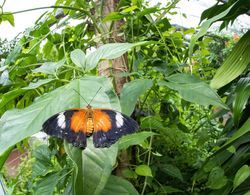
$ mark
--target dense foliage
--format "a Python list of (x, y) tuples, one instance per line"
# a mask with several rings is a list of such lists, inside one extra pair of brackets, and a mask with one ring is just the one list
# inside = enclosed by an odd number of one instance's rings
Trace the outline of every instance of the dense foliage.
[[(210, 25), (219, 20), (223, 21), (221, 28), (225, 27), (239, 15), (246, 13), (250, 6), (241, 0), (236, 1), (232, 0), (222, 5), (216, 5), (203, 12), (201, 19), (205, 20), (198, 31), (194, 29), (185, 29), (171, 25), (167, 15), (173, 14), (177, 2), (168, 4), (164, 7), (158, 6), (150, 7), (144, 1), (119, 1), (112, 12), (103, 15), (103, 5), (97, 1), (58, 0), (52, 10), (38, 19), (34, 27), (21, 34), (12, 48), (0, 42), (1, 53), (0, 82), (0, 164), (2, 179), (7, 191), (14, 194), (163, 194), (171, 193), (184, 194), (248, 194), (250, 189), (249, 147), (250, 143), (249, 97), (250, 31), (246, 32), (241, 38), (234, 39), (208, 33)], [(92, 107), (104, 107), (119, 110), (137, 120), (140, 125), (139, 132), (124, 137), (110, 148), (100, 149), (94, 148), (90, 141), (87, 148), (82, 151), (56, 138), (51, 138), (47, 141), (33, 141), (33, 135), (41, 130), (42, 123), (52, 115), (65, 109), (87, 106), (74, 90), (78, 91), (88, 102), (100, 87), (103, 87), (92, 103)], [(27, 154), (19, 167), (19, 175), (15, 178), (10, 178), (4, 164), (14, 147)], [(122, 57), (128, 71), (114, 67), (115, 59)], [(11, 13), (3, 13), (0, 17), (0, 21), (14, 22)], [(125, 77), (127, 82), (117, 94), (116, 81)], [(104, 61), (108, 62), (108, 75), (100, 76)], [(119, 28), (115, 28), (118, 22)]]

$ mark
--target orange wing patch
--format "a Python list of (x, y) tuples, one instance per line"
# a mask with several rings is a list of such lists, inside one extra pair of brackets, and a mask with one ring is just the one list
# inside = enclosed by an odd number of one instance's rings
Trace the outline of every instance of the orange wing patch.
[(87, 129), (86, 118), (86, 111), (82, 109), (83, 110), (81, 110), (74, 112), (74, 113), (71, 118), (70, 127), (75, 133), (81, 132), (86, 133)]
[(107, 132), (111, 129), (112, 125), (111, 124), (111, 120), (108, 114), (98, 109), (93, 109), (93, 116), (94, 130), (97, 131), (102, 131)]

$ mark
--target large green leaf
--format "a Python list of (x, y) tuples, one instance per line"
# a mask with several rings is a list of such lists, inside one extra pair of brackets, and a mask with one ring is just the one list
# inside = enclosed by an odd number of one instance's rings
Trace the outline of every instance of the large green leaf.
[(207, 181), (207, 186), (212, 189), (219, 189), (224, 186), (226, 185), (227, 181), (228, 181), (226, 176), (224, 174), (224, 170), (220, 167), (217, 167), (213, 168), (209, 175), (208, 182)]
[(100, 77), (85, 77), (85, 78), (77, 80), (72, 81), (68, 84), (38, 98), (32, 105), (22, 110), (16, 109), (9, 111), (5, 112), (0, 121), (0, 141), (1, 145), (0, 150), (0, 154), (7, 150), (11, 146), (22, 140), (27, 137), (32, 135), (40, 130), (41, 130), (43, 122), (55, 113), (71, 108), (83, 107), (87, 105), (86, 104), (79, 95), (75, 93), (73, 89), (77, 90), (85, 99), (89, 102), (100, 87), (102, 87), (101, 91), (97, 95), (94, 100), (92, 104), (93, 107), (110, 108), (120, 111), (120, 107), (118, 99), (113, 90), (111, 82), (108, 79)]
[(148, 43), (146, 42), (141, 42), (137, 43), (114, 43), (106, 44), (100, 47), (95, 51), (86, 56), (86, 70), (91, 70), (95, 68), (100, 60), (103, 59), (114, 59), (119, 57), (132, 48), (136, 46), (142, 45)]
[(250, 57), (249, 53), (250, 47), (249, 41), (250, 43), (250, 29), (248, 32), (244, 34), (244, 35), (234, 47), (222, 65), (217, 71), (210, 84), (211, 87), (217, 89), (227, 84), (240, 75), (250, 64)]
[(148, 165), (142, 164), (144, 165), (140, 165), (136, 167), (135, 171), (137, 175), (146, 176), (153, 177), (151, 169)]
[(217, 15), (216, 15), (213, 17), (209, 19), (202, 23), (200, 27), (200, 31), (191, 37), (190, 43), (189, 46), (189, 56), (190, 58), (193, 53), (193, 49), (196, 43), (196, 41), (207, 33), (207, 31), (213, 22), (214, 22), (227, 15), (231, 9), (234, 5), (233, 3), (233, 5), (229, 7), (229, 8)]
[(113, 145), (109, 148), (96, 148), (93, 146), (92, 139), (88, 139), (88, 147), (84, 150), (79, 152), (79, 149), (71, 148), (74, 147), (68, 144), (66, 151), (70, 157), (75, 163), (77, 171), (77, 176), (75, 180), (75, 193), (78, 194), (92, 194), (100, 194), (104, 188), (109, 178), (114, 165), (115, 165), (118, 149), (117, 143)]
[(168, 82), (164, 81), (160, 81), (157, 83), (161, 86), (166, 86), (170, 88), (179, 92), (183, 99), (187, 101), (193, 102), (202, 105), (206, 106), (211, 105), (219, 106), (223, 108), (228, 109), (227, 105), (223, 103), (218, 95), (214, 90), (209, 87), (209, 85), (202, 81), (192, 75), (182, 73), (172, 75), (166, 79), (170, 81)]
[(137, 195), (139, 194), (131, 183), (126, 180), (116, 176), (111, 175), (104, 189), (101, 193), (101, 195), (133, 195)]
[(153, 84), (152, 80), (148, 79), (138, 79), (133, 81), (132, 81), (124, 85), (120, 95), (120, 99), (122, 110), (122, 112), (130, 116), (133, 111), (137, 101), (140, 95), (144, 94), (147, 90), (151, 88)]
[(173, 177), (177, 178), (181, 181), (183, 181), (183, 177), (180, 170), (179, 169), (179, 168), (171, 164), (165, 164), (164, 166), (163, 164), (162, 170), (169, 175)]

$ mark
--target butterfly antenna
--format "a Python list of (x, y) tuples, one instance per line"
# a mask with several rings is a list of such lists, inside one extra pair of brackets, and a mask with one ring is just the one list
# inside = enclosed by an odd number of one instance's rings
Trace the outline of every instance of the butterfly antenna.
[(90, 105), (93, 100), (101, 89), (103, 87), (100, 87), (97, 91), (96, 93), (91, 100), (88, 105)]
[(89, 105), (82, 95), (77, 91), (74, 89), (73, 89), (85, 102), (88, 106)]

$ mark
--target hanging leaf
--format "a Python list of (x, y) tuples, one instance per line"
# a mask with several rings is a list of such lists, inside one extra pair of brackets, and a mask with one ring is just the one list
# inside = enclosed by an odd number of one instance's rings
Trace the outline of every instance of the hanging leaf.
[(211, 81), (210, 86), (213, 88), (217, 89), (224, 86), (236, 78), (249, 66), (250, 62), (250, 57), (249, 53), (250, 47), (249, 41), (250, 43), (250, 30), (248, 30), (248, 32), (244, 34), (244, 35), (238, 42), (234, 47), (220, 68), (217, 70), (215, 75)]
[(132, 81), (124, 85), (120, 95), (120, 101), (122, 109), (122, 113), (129, 115), (132, 113), (135, 107), (137, 100), (139, 97), (139, 96), (144, 94), (147, 90), (151, 88), (153, 84), (152, 80), (148, 79), (138, 79), (133, 81)]
[(86, 56), (86, 70), (91, 70), (95, 68), (100, 60), (103, 59), (113, 59), (117, 58), (121, 56), (126, 52), (134, 47), (146, 44), (147, 42), (141, 42), (137, 43), (114, 43), (106, 44), (100, 47), (95, 51)]
[(214, 90), (209, 87), (209, 85), (195, 77), (191, 75), (182, 73), (178, 73), (166, 78), (171, 82), (161, 81), (157, 83), (161, 86), (166, 86), (170, 88), (170, 89), (177, 90), (184, 100), (192, 102), (202, 105), (206, 106), (211, 105), (218, 106), (223, 108), (228, 109), (227, 105), (223, 103), (218, 95)]
[(86, 57), (85, 53), (81, 50), (80, 49), (76, 49), (74, 50), (70, 53), (70, 55), (71, 59), (76, 66), (77, 64), (77, 66), (82, 68), (85, 69)]
[[(12, 13), (8, 12), (3, 12), (5, 13), (0, 13), (0, 24), (5, 21), (9, 22), (13, 27), (15, 26), (14, 21), (14, 17)], [(1, 6), (1, 10), (2, 12), (2, 8)]]
[(0, 121), (0, 141), (1, 145), (0, 150), (0, 154), (6, 150), (11, 146), (24, 139), (25, 138), (34, 134), (41, 130), (43, 122), (54, 114), (67, 109), (74, 108), (78, 108), (86, 106), (86, 104), (79, 95), (75, 93), (73, 89), (77, 90), (86, 100), (86, 101), (90, 101), (98, 89), (102, 87), (101, 91), (97, 95), (94, 100), (92, 104), (93, 107), (107, 108), (111, 108), (118, 111), (120, 110), (120, 107), (118, 99), (114, 92), (111, 84), (109, 80), (105, 78), (95, 77), (85, 77), (85, 78), (78, 80), (71, 81), (70, 83), (38, 98), (32, 105), (24, 109), (20, 110), (16, 109), (9, 111), (5, 112)]
[(162, 168), (163, 172), (164, 172), (169, 175), (173, 177), (177, 178), (181, 181), (183, 181), (183, 177), (180, 170), (179, 169), (179, 168), (171, 164), (165, 164), (165, 166), (164, 164)]
[(120, 194), (133, 195), (137, 195), (139, 194), (131, 183), (128, 181), (119, 177), (111, 175), (104, 189), (101, 193), (101, 195), (116, 195)]
[(46, 62), (41, 66), (33, 70), (32, 72), (39, 72), (47, 74), (53, 74), (51, 75), (55, 74), (58, 69), (64, 65), (65, 61), (65, 59), (63, 59), (57, 62)]
[(118, 145), (120, 150), (122, 149), (126, 149), (130, 146), (132, 145), (136, 145), (140, 144), (144, 141), (149, 137), (157, 134), (153, 132), (148, 132), (144, 131), (144, 132), (135, 133), (133, 134), (127, 135), (121, 138), (118, 143), (120, 145)]

